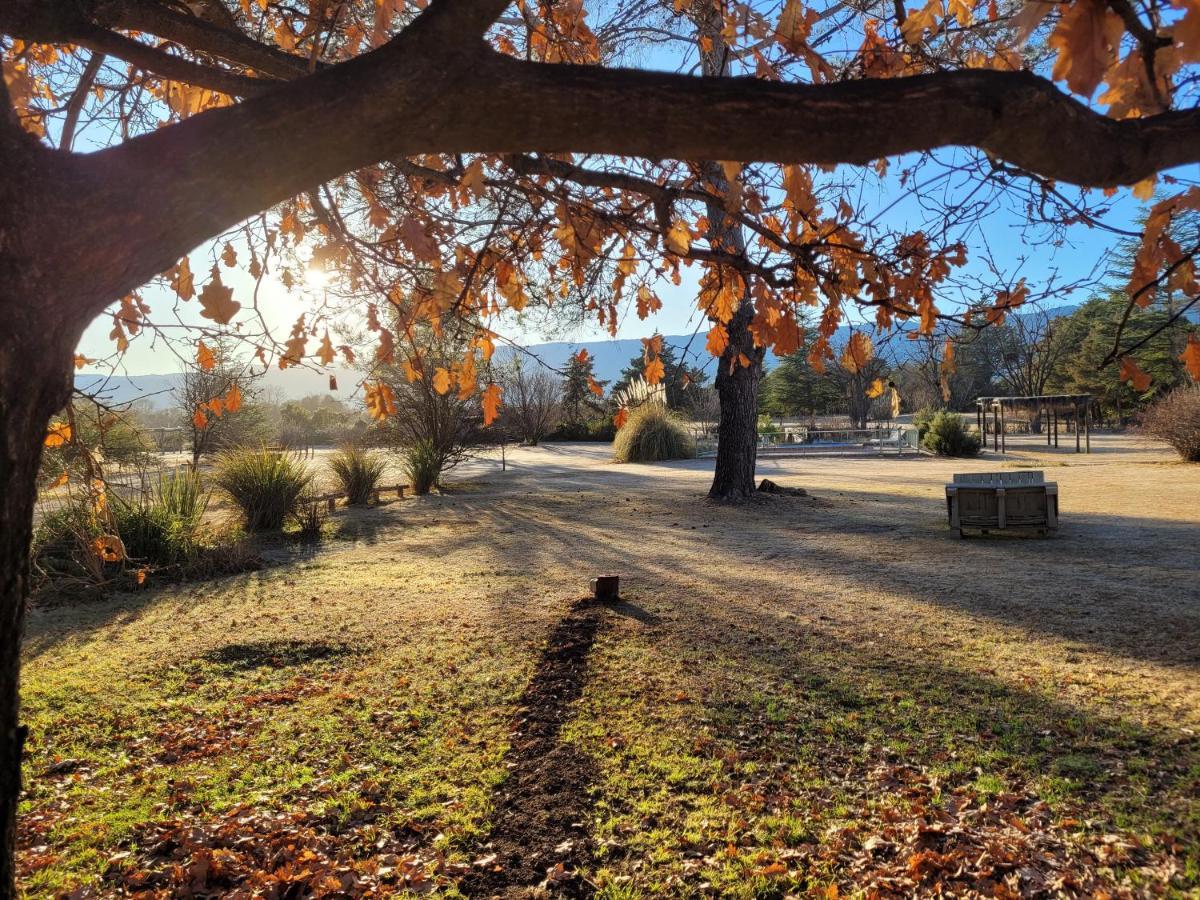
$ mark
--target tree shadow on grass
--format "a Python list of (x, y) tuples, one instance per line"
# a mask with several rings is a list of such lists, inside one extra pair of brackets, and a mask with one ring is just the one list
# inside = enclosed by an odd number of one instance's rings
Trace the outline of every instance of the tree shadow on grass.
[[(741, 886), (760, 880), (763, 895), (777, 896), (832, 882), (853, 892), (880, 889), (884, 897), (924, 893), (942, 876), (948, 894), (993, 888), (999, 879), (1024, 896), (1053, 896), (1052, 877), (1068, 877), (1067, 896), (1089, 896), (1128, 883), (1183, 890), (1200, 888), (1200, 739), (1188, 732), (1156, 728), (1006, 682), (984, 671), (965, 670), (910, 647), (866, 640), (859, 643), (740, 604), (735, 610), (674, 597), (669, 604), (681, 614), (654, 627), (621, 626), (635, 649), (613, 651), (608, 640), (594, 682), (605, 687), (589, 701), (589, 744), (607, 748), (595, 803), (606, 815), (596, 841), (621, 847), (601, 859), (609, 873), (628, 872), (626, 857), (651, 881), (677, 877), (680, 894), (707, 883), (713, 893), (746, 894)], [(773, 885), (762, 873), (777, 859), (788, 860)], [(998, 846), (1005, 846), (1008, 858), (987, 857)], [(710, 831), (691, 812), (703, 808)]]

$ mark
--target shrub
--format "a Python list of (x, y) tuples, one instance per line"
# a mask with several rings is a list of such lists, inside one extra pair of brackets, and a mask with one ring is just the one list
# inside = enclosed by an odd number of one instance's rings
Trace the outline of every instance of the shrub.
[(977, 455), (980, 448), (980, 439), (967, 430), (962, 416), (940, 410), (930, 419), (922, 442), (923, 446), (939, 456), (954, 457), (969, 457)]
[(929, 406), (925, 406), (918, 410), (913, 415), (912, 423), (918, 430), (918, 438), (923, 439), (929, 428), (930, 423), (939, 412), (936, 408)]
[(756, 427), (757, 433), (761, 436), (781, 436), (782, 430), (778, 424), (772, 420), (770, 416), (765, 414), (759, 414)]
[(695, 443), (676, 414), (661, 404), (651, 402), (634, 409), (625, 424), (617, 433), (614, 442), (614, 459), (618, 462), (652, 462), (695, 457)]
[(1200, 462), (1200, 383), (1177, 388), (1164, 396), (1149, 407), (1143, 416), (1142, 427), (1145, 432), (1169, 444), (1185, 461)]
[(265, 449), (239, 448), (223, 452), (216, 460), (214, 483), (243, 512), (246, 530), (253, 531), (281, 529), (286, 519), (296, 508), (299, 499), (312, 482), (312, 476), (305, 465), (294, 456)]
[(114, 498), (110, 505), (116, 534), (122, 539), (127, 557), (133, 561), (156, 566), (172, 565), (186, 558), (193, 545), (194, 530), (185, 526), (152, 498), (131, 501)]
[(382, 456), (368, 450), (348, 445), (343, 447), (329, 459), (329, 468), (339, 483), (349, 505), (366, 505), (369, 501), (383, 475), (386, 464)]
[(311, 492), (299, 499), (296, 508), (292, 511), (291, 516), (298, 529), (300, 537), (307, 539), (314, 539), (319, 537), (327, 517), (326, 503)]
[(420, 495), (427, 494), (439, 484), (443, 461), (433, 442), (427, 439), (420, 439), (407, 446), (404, 451), (404, 466), (412, 493)]
[[(106, 490), (107, 510), (97, 504), (92, 492), (69, 495), (65, 504), (45, 512), (36, 531), (33, 546), (33, 562), (42, 582), (38, 588), (76, 586), (80, 580), (95, 586), (135, 587), (146, 583), (147, 576), (189, 580), (258, 568), (262, 562), (235, 529), (213, 531), (202, 528), (209, 497), (198, 474), (186, 468), (167, 475), (160, 475), (155, 489), (127, 498)], [(112, 535), (119, 538), (125, 555), (122, 560), (106, 561), (96, 553), (96, 540)]]
[(585, 441), (608, 442), (614, 440), (617, 430), (610, 417), (606, 417), (577, 422), (564, 422), (542, 440), (546, 442), (561, 441), (568, 442), (581, 442)]
[(200, 524), (207, 509), (210, 495), (204, 488), (202, 479), (198, 472), (189, 467), (182, 467), (168, 475), (160, 473), (154, 497), (154, 503), (175, 520), (188, 529), (194, 531)]
[(53, 582), (67, 578), (80, 578), (94, 584), (102, 583), (105, 579), (104, 564), (93, 551), (93, 542), (106, 532), (96, 514), (89, 497), (69, 496), (66, 504), (46, 511), (35, 528), (31, 548), (33, 566), (38, 576)]

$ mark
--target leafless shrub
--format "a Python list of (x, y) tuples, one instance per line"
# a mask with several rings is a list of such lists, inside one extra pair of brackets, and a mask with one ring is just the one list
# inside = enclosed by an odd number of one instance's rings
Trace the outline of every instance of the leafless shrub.
[(1200, 384), (1192, 384), (1176, 388), (1149, 407), (1143, 416), (1142, 425), (1143, 431), (1171, 445), (1185, 461), (1200, 462)]

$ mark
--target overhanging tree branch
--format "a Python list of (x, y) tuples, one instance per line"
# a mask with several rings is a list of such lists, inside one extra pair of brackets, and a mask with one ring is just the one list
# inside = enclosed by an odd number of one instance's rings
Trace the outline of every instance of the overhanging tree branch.
[(458, 1), (442, 0), (384, 48), (272, 89), (234, 106), (209, 112), (93, 155), (63, 159), (66, 188), (106, 214), (80, 215), (79, 244), (97, 243), (95, 228), (121, 227), (155, 235), (154, 242), (126, 241), (129, 257), (92, 273), (110, 299), (139, 285), (206, 238), (254, 213), (352, 169), (397, 156), (462, 152), (582, 152), (663, 158), (865, 163), (880, 157), (953, 145), (973, 146), (1049, 178), (1095, 186), (1133, 183), (1157, 171), (1200, 160), (1200, 109), (1118, 121), (1104, 117), (1032, 74), (977, 70), (822, 85), (776, 84), (749, 78), (700, 78), (637, 70), (528, 63), (493, 52), (481, 41), (433, 42), (434, 12), (454, 13)]

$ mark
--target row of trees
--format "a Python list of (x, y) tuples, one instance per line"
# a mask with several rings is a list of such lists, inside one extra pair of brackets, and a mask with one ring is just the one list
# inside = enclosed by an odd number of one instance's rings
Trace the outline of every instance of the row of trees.
[(944, 366), (941, 347), (925, 340), (907, 343), (903, 361), (889, 360), (885, 351), (854, 373), (837, 364), (818, 374), (803, 351), (783, 358), (764, 380), (759, 409), (766, 415), (808, 418), (824, 415), (845, 415), (860, 428), (870, 418), (887, 418), (892, 404), (886, 396), (872, 401), (865, 389), (878, 377), (896, 386), (905, 412), (924, 408), (973, 409), (977, 397), (998, 395), (1093, 394), (1102, 417), (1115, 423), (1127, 423), (1165, 393), (1190, 381), (1182, 356), (1190, 335), (1200, 333), (1200, 329), (1186, 318), (1168, 296), (1132, 311), (1124, 322), (1123, 335), (1136, 347), (1130, 355), (1140, 370), (1151, 377), (1150, 385), (1138, 388), (1115, 367), (1102, 365), (1116, 340), (1128, 302), (1126, 294), (1115, 290), (1094, 297), (1065, 315), (1031, 311), (981, 329), (963, 328), (953, 336), (954, 369)]

